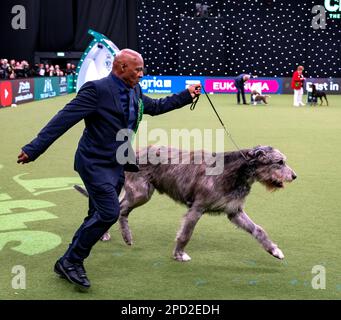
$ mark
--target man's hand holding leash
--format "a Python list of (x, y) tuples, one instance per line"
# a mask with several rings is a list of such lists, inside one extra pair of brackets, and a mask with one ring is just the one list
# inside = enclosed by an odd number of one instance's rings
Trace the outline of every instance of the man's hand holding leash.
[(199, 96), (200, 96), (201, 92), (202, 85), (199, 82), (198, 84), (194, 84), (189, 86), (188, 89), (193, 99), (194, 99)]

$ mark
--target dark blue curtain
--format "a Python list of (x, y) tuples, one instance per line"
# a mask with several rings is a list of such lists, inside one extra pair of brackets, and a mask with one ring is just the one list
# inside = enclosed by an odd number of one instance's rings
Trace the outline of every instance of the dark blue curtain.
[[(32, 61), (35, 51), (83, 51), (88, 45), (91, 38), (87, 33), (88, 29), (91, 28), (105, 35), (117, 45), (120, 49), (127, 47), (137, 50), (137, 24), (136, 20), (137, 10), (137, 0), (19, 0), (1, 0), (1, 7), (0, 32), (1, 35), (0, 57), (10, 59), (14, 58), (20, 60), (24, 59)], [(12, 19), (15, 15), (11, 13), (12, 8), (18, 4), (22, 5), (26, 10), (26, 30), (13, 30), (11, 23)]]

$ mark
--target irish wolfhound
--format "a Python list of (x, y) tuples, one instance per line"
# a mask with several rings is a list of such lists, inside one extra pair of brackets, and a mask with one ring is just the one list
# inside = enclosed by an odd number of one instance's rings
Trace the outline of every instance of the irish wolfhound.
[[(296, 178), (296, 174), (285, 162), (286, 158), (280, 151), (269, 146), (258, 146), (254, 148), (220, 154), (223, 158), (223, 172), (218, 175), (207, 175), (206, 171), (209, 161), (204, 161), (200, 164), (196, 164), (194, 152), (189, 152), (163, 147), (150, 146), (136, 153), (140, 171), (135, 173), (127, 172), (124, 187), (124, 193), (120, 203), (120, 213), (119, 222), (122, 235), (127, 245), (132, 245), (132, 235), (128, 223), (129, 213), (135, 208), (144, 204), (149, 201), (155, 189), (162, 193), (167, 194), (170, 198), (187, 206), (188, 210), (184, 216), (181, 226), (176, 237), (176, 243), (173, 253), (174, 259), (180, 261), (190, 261), (190, 257), (184, 250), (200, 217), (205, 213), (225, 213), (232, 223), (250, 233), (263, 247), (269, 253), (280, 260), (284, 258), (282, 251), (270, 239), (265, 231), (248, 217), (243, 208), (245, 200), (251, 189), (252, 184), (257, 181), (263, 184), (270, 190), (283, 188), (285, 182), (290, 182)], [(166, 154), (166, 160), (161, 163), (157, 163), (149, 158), (150, 154), (155, 155)], [(180, 164), (174, 164), (174, 154), (178, 151)], [(203, 159), (209, 159), (217, 155), (204, 153)], [(109, 237), (108, 232), (103, 237)]]

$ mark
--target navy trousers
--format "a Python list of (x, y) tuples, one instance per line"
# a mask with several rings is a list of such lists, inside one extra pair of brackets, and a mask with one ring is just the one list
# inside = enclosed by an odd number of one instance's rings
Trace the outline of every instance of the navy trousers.
[(246, 104), (246, 100), (245, 96), (244, 85), (236, 82), (235, 85), (235, 86), (237, 90), (237, 101), (239, 105), (240, 101), (240, 94), (242, 97), (243, 103)]
[(118, 197), (124, 184), (124, 173), (122, 173), (115, 183), (94, 184), (83, 181), (89, 195), (89, 206), (88, 215), (82, 224), (76, 232), (68, 249), (62, 258), (66, 258), (71, 262), (81, 262), (88, 257), (93, 246), (99, 241), (101, 237), (117, 220), (119, 216), (120, 210)]

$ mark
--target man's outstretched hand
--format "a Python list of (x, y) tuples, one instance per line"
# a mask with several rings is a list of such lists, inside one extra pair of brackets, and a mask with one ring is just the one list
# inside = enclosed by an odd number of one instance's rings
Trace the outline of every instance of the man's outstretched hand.
[(190, 85), (188, 88), (189, 91), (193, 99), (201, 94), (201, 90), (202, 86), (199, 82), (198, 84)]
[(23, 151), (22, 150), (18, 156), (17, 164), (18, 163), (24, 164), (30, 162), (30, 160), (27, 154)]

